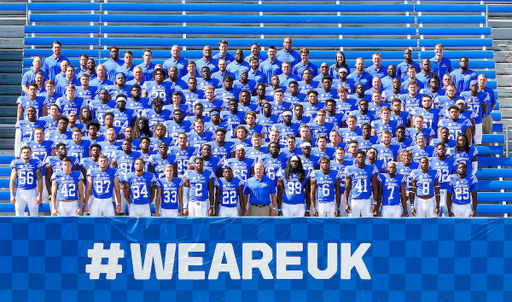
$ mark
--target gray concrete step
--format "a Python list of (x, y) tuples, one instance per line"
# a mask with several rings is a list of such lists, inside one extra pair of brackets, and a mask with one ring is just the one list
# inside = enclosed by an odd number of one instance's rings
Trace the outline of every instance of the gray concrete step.
[(2, 85), (14, 85), (18, 86), (21, 90), (21, 83), (22, 77), (21, 73), (0, 73), (0, 83), (2, 83)]
[(23, 49), (24, 45), (23, 38), (19, 37), (21, 38), (0, 38), (0, 45), (2, 45), (2, 48), (5, 49)]
[(11, 60), (13, 61), (0, 61), (0, 73), (4, 73), (15, 74), (19, 75), (22, 74), (22, 70), (23, 70), (22, 66), (21, 61), (15, 60)]
[(3, 38), (20, 38), (24, 37), (24, 27), (22, 26), (4, 26), (0, 27), (0, 37)]
[(18, 81), (18, 85), (0, 85), (0, 94), (3, 95), (17, 95), (17, 96), (21, 95), (22, 91), (21, 90), (21, 85), (19, 85), (20, 82), (21, 84), (21, 77), (19, 81)]
[(20, 50), (8, 50), (2, 49), (4, 50), (0, 50), (0, 61), (4, 61), (11, 62), (16, 61), (21, 63), (23, 59), (23, 52)]

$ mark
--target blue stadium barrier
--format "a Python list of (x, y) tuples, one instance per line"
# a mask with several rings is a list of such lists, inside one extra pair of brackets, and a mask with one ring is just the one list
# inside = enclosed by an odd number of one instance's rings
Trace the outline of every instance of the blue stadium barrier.
[(481, 202), (495, 203), (506, 202), (512, 202), (512, 192), (478, 192), (478, 201)]
[(503, 132), (503, 124), (493, 124), (493, 126), (492, 131), (495, 132)]
[(512, 167), (512, 158), (506, 157), (480, 157), (478, 158), (479, 166), (490, 166), (495, 167), (499, 166), (508, 167)]
[(418, 35), (492, 35), (492, 27), (418, 27)]
[[(401, 47), (399, 48), (414, 47), (416, 44), (416, 40), (400, 39), (294, 39), (293, 43), (295, 47), (317, 47), (321, 45), (325, 47)], [(131, 46), (171, 46), (176, 44), (181, 45), (199, 47), (206, 45), (214, 45), (218, 44), (219, 39), (213, 39), (209, 38), (203, 39), (193, 39), (171, 38), (166, 39), (152, 38), (142, 38), (138, 39), (124, 38), (101, 38), (102, 45)], [(254, 43), (255, 39), (228, 39), (230, 47), (249, 47)], [(266, 47), (281, 44), (283, 39), (262, 39), (257, 41), (260, 46)], [(40, 39), (36, 42), (50, 41), (54, 38), (33, 38)], [(26, 40), (26, 45), (30, 45)]]
[(8, 155), (0, 155), (0, 164), (4, 165), (9, 164), (14, 160), (14, 156)]
[(483, 39), (419, 39), (419, 47), (435, 47), (439, 43), (443, 44), (444, 47), (492, 47), (492, 39)]
[(101, 10), (101, 3), (89, 3), (83, 2), (85, 3), (28, 3), (28, 9), (32, 11), (82, 11)]
[(492, 112), (491, 114), (494, 121), (501, 121), (501, 116), (502, 118), (501, 112)]
[[(494, 59), (494, 50), (462, 50), (464, 51), (458, 50), (448, 50), (443, 53), (443, 56), (448, 58), (452, 60), (459, 60), (462, 56), (466, 56), (469, 60), (476, 59)], [(432, 58), (436, 55), (434, 51), (421, 51), (420, 53), (422, 58)]]
[(0, 167), (0, 177), (6, 177), (10, 176), (12, 169), (9, 167)]
[(4, 3), (0, 4), (0, 11), (26, 11), (27, 9), (27, 5), (25, 4), (7, 4)]
[(480, 214), (511, 214), (512, 212), (512, 205), (501, 205), (497, 204), (495, 205), (483, 204), (479, 204), (477, 209), (477, 213)]
[(489, 5), (488, 8), (488, 12), (491, 13), (501, 13), (499, 14), (506, 13), (512, 13), (512, 6), (499, 6)]
[(412, 27), (376, 27), (371, 28), (361, 27), (332, 27), (327, 30), (322, 27), (232, 27), (224, 26), (220, 27), (200, 26), (106, 26), (101, 26), (101, 32), (108, 34), (130, 34), (139, 33), (162, 34), (193, 34), (216, 35), (416, 35), (416, 29)]
[[(512, 169), (478, 169), (476, 175), (479, 179), (482, 178), (491, 178), (495, 179), (497, 176), (505, 178), (512, 178)], [(481, 158), (478, 159), (479, 163), (480, 165), (481, 163)]]
[(480, 16), (482, 15), (474, 16), (459, 16), (455, 15), (451, 16), (445, 15), (440, 16), (417, 16), (417, 23), (420, 24), (486, 24), (486, 16)]
[[(314, 24), (339, 24), (406, 24), (408, 23), (413, 24), (415, 21), (414, 16), (319, 16), (314, 15), (310, 16), (305, 15), (299, 16), (275, 16), (231, 15), (226, 16), (212, 15), (122, 15), (110, 14), (101, 16), (101, 22), (108, 22), (143, 23), (145, 22), (154, 23), (245, 23), (269, 23)], [(46, 20), (46, 22), (55, 22), (55, 19), (40, 17), (44, 15), (39, 15), (39, 19)]]
[[(101, 5), (103, 11), (131, 11), (140, 12), (153, 11), (162, 12), (169, 11), (178, 12), (182, 11), (193, 12), (217, 12), (221, 13), (226, 12), (284, 12), (288, 13), (299, 12), (303, 12), (307, 13), (314, 12), (382, 12), (414, 12), (414, 4), (395, 4), (391, 5), (387, 4), (345, 4), (341, 5), (331, 4), (312, 5), (304, 4), (296, 4), (292, 5), (286, 4), (217, 4), (181, 4), (177, 3), (169, 4), (147, 4), (141, 5), (137, 3), (105, 3)], [(54, 10), (58, 10), (58, 6), (54, 6)]]
[(486, 5), (470, 5), (448, 4), (443, 3), (442, 5), (436, 4), (415, 4), (415, 12), (441, 12), (445, 13), (449, 12), (460, 13), (472, 13), (470, 12), (479, 13), (486, 13)]
[(504, 153), (504, 146), (477, 146), (478, 154), (481, 155), (500, 155)]
[(502, 190), (500, 189), (508, 190), (512, 190), (512, 181), (495, 181), (483, 180), (479, 180), (478, 185), (478, 190)]
[[(91, 57), (98, 58), (101, 50), (95, 49), (68, 49), (64, 48), (62, 51), (62, 55), (69, 58), (74, 57), (78, 57), (84, 53)], [(23, 55), (25, 58), (29, 57), (40, 56), (44, 58), (52, 55), (53, 53), (51, 49), (29, 49), (27, 48), (23, 50)], [(170, 51), (165, 51), (169, 57), (170, 55)], [(140, 57), (142, 57), (142, 49), (141, 53)]]
[(505, 141), (505, 136), (502, 134), (484, 134), (482, 137), (482, 143), (486, 144), (487, 143), (504, 143)]
[(44, 33), (51, 33), (49, 34), (58, 33), (96, 33), (96, 34), (100, 33), (100, 26), (25, 26), (25, 33), (28, 34), (35, 33), (33, 34)]
[(102, 15), (98, 14), (29, 14), (29, 22), (50, 22), (55, 23), (53, 22), (65, 23), (88, 22), (100, 22)]

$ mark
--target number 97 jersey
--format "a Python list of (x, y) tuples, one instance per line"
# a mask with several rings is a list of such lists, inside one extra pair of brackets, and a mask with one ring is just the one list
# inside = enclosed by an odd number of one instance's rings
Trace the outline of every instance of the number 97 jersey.
[(238, 189), (244, 185), (244, 181), (240, 180), (239, 178), (233, 177), (229, 183), (225, 178), (220, 178), (216, 180), (216, 185), (218, 189), (221, 193), (221, 205), (224, 207), (237, 207), (238, 201), (239, 203)]

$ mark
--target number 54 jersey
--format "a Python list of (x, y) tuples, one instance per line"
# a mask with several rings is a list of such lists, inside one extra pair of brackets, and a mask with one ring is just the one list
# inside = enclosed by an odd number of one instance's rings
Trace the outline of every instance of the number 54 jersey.
[(372, 185), (371, 180), (373, 176), (379, 173), (378, 168), (374, 165), (367, 165), (363, 168), (358, 168), (356, 164), (353, 166), (347, 166), (345, 171), (346, 175), (352, 179), (352, 189), (351, 193), (352, 199), (370, 199), (372, 192)]

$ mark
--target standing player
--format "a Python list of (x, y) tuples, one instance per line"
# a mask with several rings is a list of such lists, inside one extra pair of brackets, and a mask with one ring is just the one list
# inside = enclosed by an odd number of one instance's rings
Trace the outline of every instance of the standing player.
[[(38, 216), (39, 206), (42, 202), (42, 192), (43, 186), (41, 169), (43, 165), (39, 159), (31, 159), (32, 152), (29, 146), (23, 146), (21, 149), (21, 159), (16, 159), (12, 161), (11, 166), (12, 171), (10, 178), (10, 202), (15, 205), (16, 216), (24, 216), (25, 206), (28, 205), (30, 215), (36, 217)], [(16, 189), (16, 180), (18, 185)], [(15, 195), (15, 188), (16, 190), (16, 196)]]
[(352, 166), (347, 166), (345, 170), (346, 175), (345, 190), (345, 208), (350, 217), (373, 217), (372, 212), (376, 209), (372, 209), (371, 195), (378, 196), (377, 176), (378, 172), (377, 168), (373, 165), (366, 165), (366, 155), (364, 151), (358, 151), (356, 157), (357, 164)]
[(217, 179), (216, 188), (217, 186), (216, 195), (216, 201), (215, 206), (216, 210), (220, 206), (219, 212), (219, 216), (224, 217), (239, 217), (239, 208), (244, 209), (245, 208), (243, 196), (243, 189), (244, 181), (236, 177), (233, 177), (233, 172), (230, 166), (224, 167), (223, 176), (225, 177)]
[(174, 167), (168, 163), (164, 168), (165, 177), (159, 178), (156, 186), (160, 189), (160, 194), (157, 194), (155, 201), (155, 216), (160, 217), (179, 217), (181, 213), (179, 209), (183, 209), (183, 189), (184, 179), (177, 177), (173, 177)]
[(183, 216), (199, 217), (214, 216), (214, 187), (215, 177), (213, 172), (204, 170), (204, 161), (202, 157), (196, 157), (194, 160), (194, 170), (188, 170), (185, 175), (184, 190), (184, 205)]
[[(62, 171), (54, 174), (52, 184), (52, 206), (51, 208), (53, 216), (82, 216), (82, 208), (84, 197), (83, 174), (79, 171), (72, 171), (72, 167), (73, 165), (70, 159), (66, 157), (62, 161)], [(89, 207), (86, 205), (84, 209), (87, 213)], [(58, 199), (58, 210), (56, 202)]]
[(311, 189), (309, 177), (303, 167), (300, 158), (295, 155), (289, 158), (288, 163), (284, 170), (281, 171), (278, 181), (277, 192), (278, 190), (277, 200), (279, 208), (279, 212), (283, 212), (280, 214), (285, 217), (304, 217), (306, 210), (304, 204), (309, 205), (310, 187)]
[(151, 215), (150, 205), (156, 195), (161, 194), (161, 188), (156, 186), (157, 180), (155, 174), (148, 172), (144, 172), (144, 162), (141, 158), (137, 158), (134, 163), (135, 171), (127, 174), (123, 177), (124, 193), (126, 200), (130, 206), (129, 211), (129, 217), (150, 217)]
[(320, 160), (320, 170), (313, 170), (311, 176), (311, 205), (314, 216), (325, 217), (338, 217), (340, 213), (341, 198), (344, 188), (340, 185), (343, 181), (341, 178), (343, 172), (330, 169), (330, 161), (328, 157), (322, 157)]
[(238, 145), (236, 148), (236, 157), (227, 159), (224, 166), (228, 166), (232, 168), (232, 173), (233, 171), (234, 176), (244, 181), (251, 177), (254, 173), (254, 165), (256, 161), (255, 159), (247, 158), (245, 148), (243, 145)]
[(436, 217), (440, 210), (440, 199), (439, 182), (440, 172), (436, 170), (429, 170), (429, 161), (427, 157), (422, 157), (420, 160), (420, 168), (415, 170), (411, 174), (411, 190), (409, 194), (411, 205), (411, 214), (416, 217), (422, 218), (429, 217)]
[(456, 165), (454, 159), (446, 156), (446, 145), (442, 143), (438, 143), (436, 146), (436, 151), (437, 157), (429, 158), (430, 165), (430, 169), (439, 171), (440, 175), (439, 181), (440, 189), (440, 205), (443, 210), (443, 217), (448, 215), (447, 201), (446, 203), (448, 184), (450, 180), (450, 175), (456, 173)]
[[(448, 212), (450, 217), (458, 217), (462, 218), (471, 217), (475, 217), (478, 203), (477, 196), (477, 185), (478, 181), (475, 175), (471, 175), (466, 174), (467, 170), (467, 166), (464, 162), (460, 162), (457, 166), (457, 175), (451, 175), (449, 184), (448, 185), (448, 193), (447, 202)], [(473, 211), (471, 208), (471, 200), (473, 204)]]
[[(121, 201), (120, 186), (117, 169), (107, 167), (109, 164), (108, 158), (104, 155), (100, 155), (98, 161), (98, 167), (88, 171), (87, 176), (87, 186), (85, 200), (85, 204), (90, 206), (90, 214), (94, 217), (99, 217), (103, 216), (110, 217), (115, 215), (115, 212), (120, 213), (121, 211)], [(114, 193), (118, 202), (114, 213), (113, 201)], [(94, 201), (92, 204), (92, 197)]]
[(402, 174), (396, 174), (397, 170), (396, 162), (390, 161), (387, 165), (387, 169), (388, 173), (382, 173), (378, 175), (379, 187), (379, 194), (377, 200), (377, 216), (379, 216), (379, 212), (382, 204), (381, 217), (406, 217), (406, 213), (407, 209), (406, 205), (406, 176)]
[(169, 151), (175, 158), (176, 164), (177, 162), (177, 167), (178, 177), (184, 177), (185, 173), (188, 168), (190, 160), (194, 154), (197, 150), (193, 146), (188, 146), (188, 136), (184, 133), (180, 133), (177, 139), (179, 145), (171, 147)]

